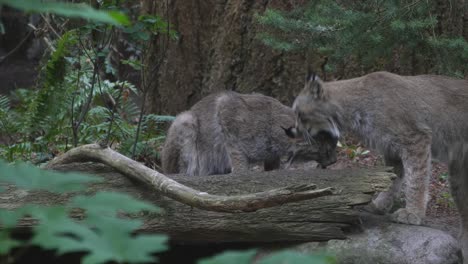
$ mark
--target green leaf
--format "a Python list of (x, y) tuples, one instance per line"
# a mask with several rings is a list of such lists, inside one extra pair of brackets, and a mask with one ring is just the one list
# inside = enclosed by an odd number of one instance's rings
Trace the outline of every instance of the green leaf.
[(197, 264), (249, 264), (253, 261), (252, 260), (256, 253), (256, 249), (251, 249), (253, 250), (241, 251), (226, 251), (213, 257), (206, 258), (201, 260), (197, 261)]
[[(34, 235), (31, 241), (31, 243), (42, 247), (46, 249), (57, 249), (61, 252), (82, 251), (87, 249), (80, 243), (78, 243), (78, 239), (95, 234), (89, 228), (76, 222), (68, 217), (68, 208), (62, 206), (50, 206), (52, 207), (28, 205), (22, 208), (22, 211), (29, 215), (33, 218), (39, 220), (40, 224), (34, 227)], [(72, 246), (69, 244), (76, 240)]]
[(10, 236), (10, 232), (7, 230), (1, 230), (0, 233), (0, 255), (4, 255), (9, 252), (14, 248), (22, 244), (20, 243), (22, 242), (12, 239)]
[(95, 250), (83, 259), (83, 264), (103, 263), (111, 260), (115, 260), (122, 263), (129, 262), (133, 263), (150, 262), (154, 263), (157, 259), (151, 254), (162, 252), (168, 249), (167, 243), (168, 237), (164, 235), (140, 235), (136, 237), (124, 239), (116, 237), (112, 242), (108, 239), (102, 241), (108, 245), (101, 245), (100, 250)]
[(140, 201), (135, 199), (129, 195), (120, 193), (112, 192), (100, 192), (92, 196), (84, 196), (82, 195), (74, 197), (71, 202), (70, 205), (82, 208), (85, 208), (88, 212), (92, 213), (114, 215), (120, 211), (130, 213), (136, 213), (144, 210), (157, 213), (161, 210), (157, 207), (148, 203)]
[(154, 262), (155, 258), (151, 254), (164, 251), (168, 248), (166, 244), (168, 239), (167, 236), (161, 235), (142, 235), (134, 236), (121, 232), (121, 230), (117, 227), (112, 230), (99, 230), (99, 236), (84, 237), (82, 243), (90, 253), (83, 259), (83, 263), (103, 263), (111, 261), (115, 261), (120, 263), (149, 262)]
[(272, 254), (260, 260), (257, 264), (302, 264), (306, 263), (311, 264), (332, 264), (336, 263), (335, 258), (325, 255), (310, 255), (301, 253), (295, 251), (285, 250), (280, 252)]
[(0, 161), (0, 182), (6, 182), (17, 186), (21, 188), (32, 190), (43, 190), (58, 193), (70, 192), (71, 191), (85, 190), (86, 186), (85, 184), (97, 182), (101, 181), (98, 177), (88, 175), (75, 173), (61, 173), (44, 170), (38, 168), (24, 163), (13, 165), (9, 165), (2, 161)]
[(30, 12), (51, 13), (68, 17), (76, 17), (116, 25), (126, 25), (130, 24), (128, 17), (121, 12), (113, 11), (100, 11), (93, 8), (88, 5), (82, 3), (78, 4), (51, 1), (31, 0), (0, 0), (0, 4), (4, 4), (21, 10)]
[[(34, 228), (34, 236), (31, 241), (32, 244), (40, 246), (46, 249), (55, 249), (61, 254), (71, 252), (86, 251), (90, 253), (84, 258), (83, 263), (103, 263), (111, 261), (132, 263), (137, 262), (152, 262), (156, 259), (151, 254), (167, 250), (167, 236), (161, 235), (143, 235), (133, 236), (132, 234), (137, 228), (141, 226), (141, 221), (137, 221), (138, 225), (125, 223), (126, 222), (136, 222), (122, 219), (114, 219), (118, 221), (101, 221), (107, 225), (95, 226), (89, 226), (82, 223), (86, 222), (76, 222), (68, 217), (68, 208), (61, 206), (46, 207), (42, 206), (27, 206), (21, 209), (34, 218), (39, 220), (40, 224)], [(113, 207), (113, 212), (120, 204), (120, 200), (114, 200), (114, 204), (109, 206)], [(110, 217), (103, 216), (103, 219), (110, 220)], [(90, 199), (89, 202), (94, 203)]]

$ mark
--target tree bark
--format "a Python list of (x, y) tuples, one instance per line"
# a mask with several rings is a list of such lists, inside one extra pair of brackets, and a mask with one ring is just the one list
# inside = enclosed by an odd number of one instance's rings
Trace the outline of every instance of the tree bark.
[[(219, 195), (242, 195), (280, 188), (290, 185), (305, 185), (316, 184), (319, 188), (332, 186), (338, 191), (333, 195), (250, 212), (229, 213), (201, 210), (173, 200), (154, 190), (151, 186), (116, 173), (107, 166), (90, 163), (73, 163), (66, 165), (57, 165), (53, 168), (62, 171), (74, 171), (91, 172), (104, 178), (102, 182), (90, 186), (86, 193), (90, 194), (103, 190), (124, 192), (157, 205), (164, 209), (164, 213), (160, 215), (151, 214), (139, 215), (146, 221), (141, 232), (162, 233), (168, 234), (174, 242), (250, 242), (299, 241), (320, 241), (345, 238), (347, 229), (360, 226), (360, 218), (358, 212), (351, 207), (370, 202), (373, 193), (385, 190), (389, 187), (394, 176), (388, 169), (372, 170), (311, 170), (307, 171), (297, 170), (281, 170), (266, 172), (246, 172), (241, 174), (218, 175), (198, 177), (190, 177), (182, 175), (170, 175), (173, 180), (188, 187)], [(71, 195), (58, 195), (41, 192), (25, 192), (9, 187), (7, 191), (0, 194), (0, 208), (13, 209), (25, 204), (31, 203), (51, 205), (65, 203)], [(24, 219), (18, 227), (30, 228), (34, 223), (33, 219)], [(78, 211), (75, 216), (79, 219), (84, 216)]]
[[(303, 82), (306, 71), (306, 65), (302, 55), (294, 54), (285, 54), (267, 47), (256, 38), (260, 28), (255, 22), (255, 14), (264, 12), (266, 8), (279, 8), (283, 10), (288, 10), (301, 5), (303, 1), (282, 0), (278, 1), (252, 1), (248, 0), (236, 1), (229, 0), (225, 1), (200, 0), (196, 1), (171, 1), (168, 6), (163, 0), (156, 3), (158, 14), (171, 23), (173, 29), (178, 32), (179, 38), (175, 41), (170, 41), (166, 51), (157, 55), (164, 57), (157, 73), (153, 76), (154, 82), (149, 90), (147, 105), (147, 111), (151, 113), (175, 114), (187, 109), (210, 93), (223, 90), (232, 90), (244, 93), (257, 92), (274, 97), (286, 104), (290, 104), (299, 90), (303, 88)], [(149, 68), (158, 61), (154, 60), (149, 62)]]

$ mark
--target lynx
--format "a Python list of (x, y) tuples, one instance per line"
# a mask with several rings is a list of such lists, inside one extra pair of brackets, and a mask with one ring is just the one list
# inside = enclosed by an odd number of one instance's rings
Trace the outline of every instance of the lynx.
[(405, 207), (394, 211), (391, 218), (397, 222), (420, 225), (426, 212), (430, 174), (431, 158), (449, 163), (452, 192), (462, 219), (462, 243), (464, 256), (468, 256), (468, 206), (465, 199), (468, 195), (468, 149), (464, 142), (468, 142), (468, 81), (433, 75), (401, 76), (385, 72), (376, 72), (358, 78), (324, 83), (314, 75), (308, 78), (304, 88), (296, 98), (292, 106), (298, 117), (294, 132), (313, 138), (320, 132), (325, 132), (336, 138), (340, 137), (341, 133), (353, 134), (369, 147), (378, 150), (383, 156), (386, 164), (393, 167), (398, 176), (390, 190), (379, 194), (373, 202), (374, 207), (384, 212), (388, 212), (404, 181)]
[[(294, 125), (295, 119), (294, 111), (273, 98), (258, 94), (241, 94), (234, 92), (222, 92), (207, 96), (196, 104), (189, 110), (178, 115), (168, 130), (167, 138), (162, 153), (162, 168), (167, 173), (184, 173), (188, 175), (201, 175), (226, 174), (234, 170), (247, 170), (253, 162), (264, 162), (264, 170), (271, 170), (280, 168), (281, 157), (289, 154), (289, 163), (301, 156), (310, 159), (320, 156), (324, 156), (333, 161), (335, 159), (324, 154), (316, 155), (314, 148), (306, 144), (292, 140), (286, 135), (283, 129)], [(321, 166), (327, 166), (324, 162)]]

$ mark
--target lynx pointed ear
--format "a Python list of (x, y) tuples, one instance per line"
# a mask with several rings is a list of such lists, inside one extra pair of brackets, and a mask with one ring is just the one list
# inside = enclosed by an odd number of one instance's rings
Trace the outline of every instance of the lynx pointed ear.
[(307, 78), (306, 83), (306, 87), (314, 99), (321, 99), (323, 96), (323, 88), (322, 83), (319, 77), (314, 73), (313, 73)]

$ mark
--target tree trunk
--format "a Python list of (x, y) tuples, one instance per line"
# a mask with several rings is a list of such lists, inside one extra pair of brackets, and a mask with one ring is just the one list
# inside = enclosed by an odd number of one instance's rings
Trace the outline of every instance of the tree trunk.
[[(173, 241), (186, 242), (262, 242), (285, 241), (321, 241), (337, 238), (345, 238), (347, 229), (360, 226), (360, 219), (357, 211), (353, 210), (351, 206), (370, 202), (372, 194), (377, 191), (385, 190), (390, 186), (393, 175), (388, 169), (364, 170), (355, 169), (351, 170), (281, 170), (266, 172), (248, 172), (241, 174), (220, 175), (197, 177), (190, 177), (182, 175), (171, 175), (172, 179), (187, 186), (210, 193), (221, 195), (231, 195), (245, 194), (279, 188), (293, 184), (297, 185), (315, 183), (319, 188), (331, 186), (338, 190), (335, 195), (259, 210), (255, 212), (229, 213), (207, 211), (191, 207), (163, 196), (148, 186), (117, 173), (103, 165), (91, 163), (72, 163), (67, 165), (56, 165), (55, 170), (92, 172), (105, 178), (103, 182), (89, 186), (88, 194), (103, 190), (124, 192), (157, 205), (164, 209), (164, 213), (160, 215), (144, 215), (145, 223), (141, 231), (163, 233), (168, 234)], [(64, 196), (54, 195), (42, 192), (26, 192), (10, 188), (0, 196), (1, 202), (0, 207), (13, 209), (28, 203), (45, 204), (49, 205), (62, 203), (69, 199), (70, 195)], [(31, 227), (35, 222), (31, 219), (24, 219), (19, 227)], [(77, 212), (76, 217), (82, 217)]]
[[(239, 92), (248, 93), (255, 91), (277, 98), (285, 104), (291, 104), (295, 94), (303, 87), (303, 82), (306, 71), (305, 62), (303, 56), (282, 53), (265, 46), (256, 38), (259, 28), (255, 22), (254, 13), (261, 13), (268, 7), (273, 8), (290, 9), (304, 1), (283, 0), (279, 1), (252, 1), (248, 0), (234, 1), (195, 0), (197, 1), (170, 1), (169, 6), (163, 1), (159, 1), (156, 9), (159, 15), (171, 23), (179, 35), (178, 40), (169, 42), (168, 50), (157, 55), (165, 57), (159, 70), (154, 77), (155, 81), (150, 88), (147, 103), (147, 112), (167, 114), (175, 114), (187, 109), (203, 97), (212, 92), (223, 90), (234, 90)], [(157, 59), (152, 61), (157, 64)]]
[(443, 0), (437, 0), (435, 7), (435, 13), (437, 17), (438, 22), (437, 29), (437, 34), (453, 37), (459, 37), (463, 36), (465, 30), (464, 27), (464, 17), (466, 13), (466, 7), (465, 0), (449, 0), (451, 1)]

